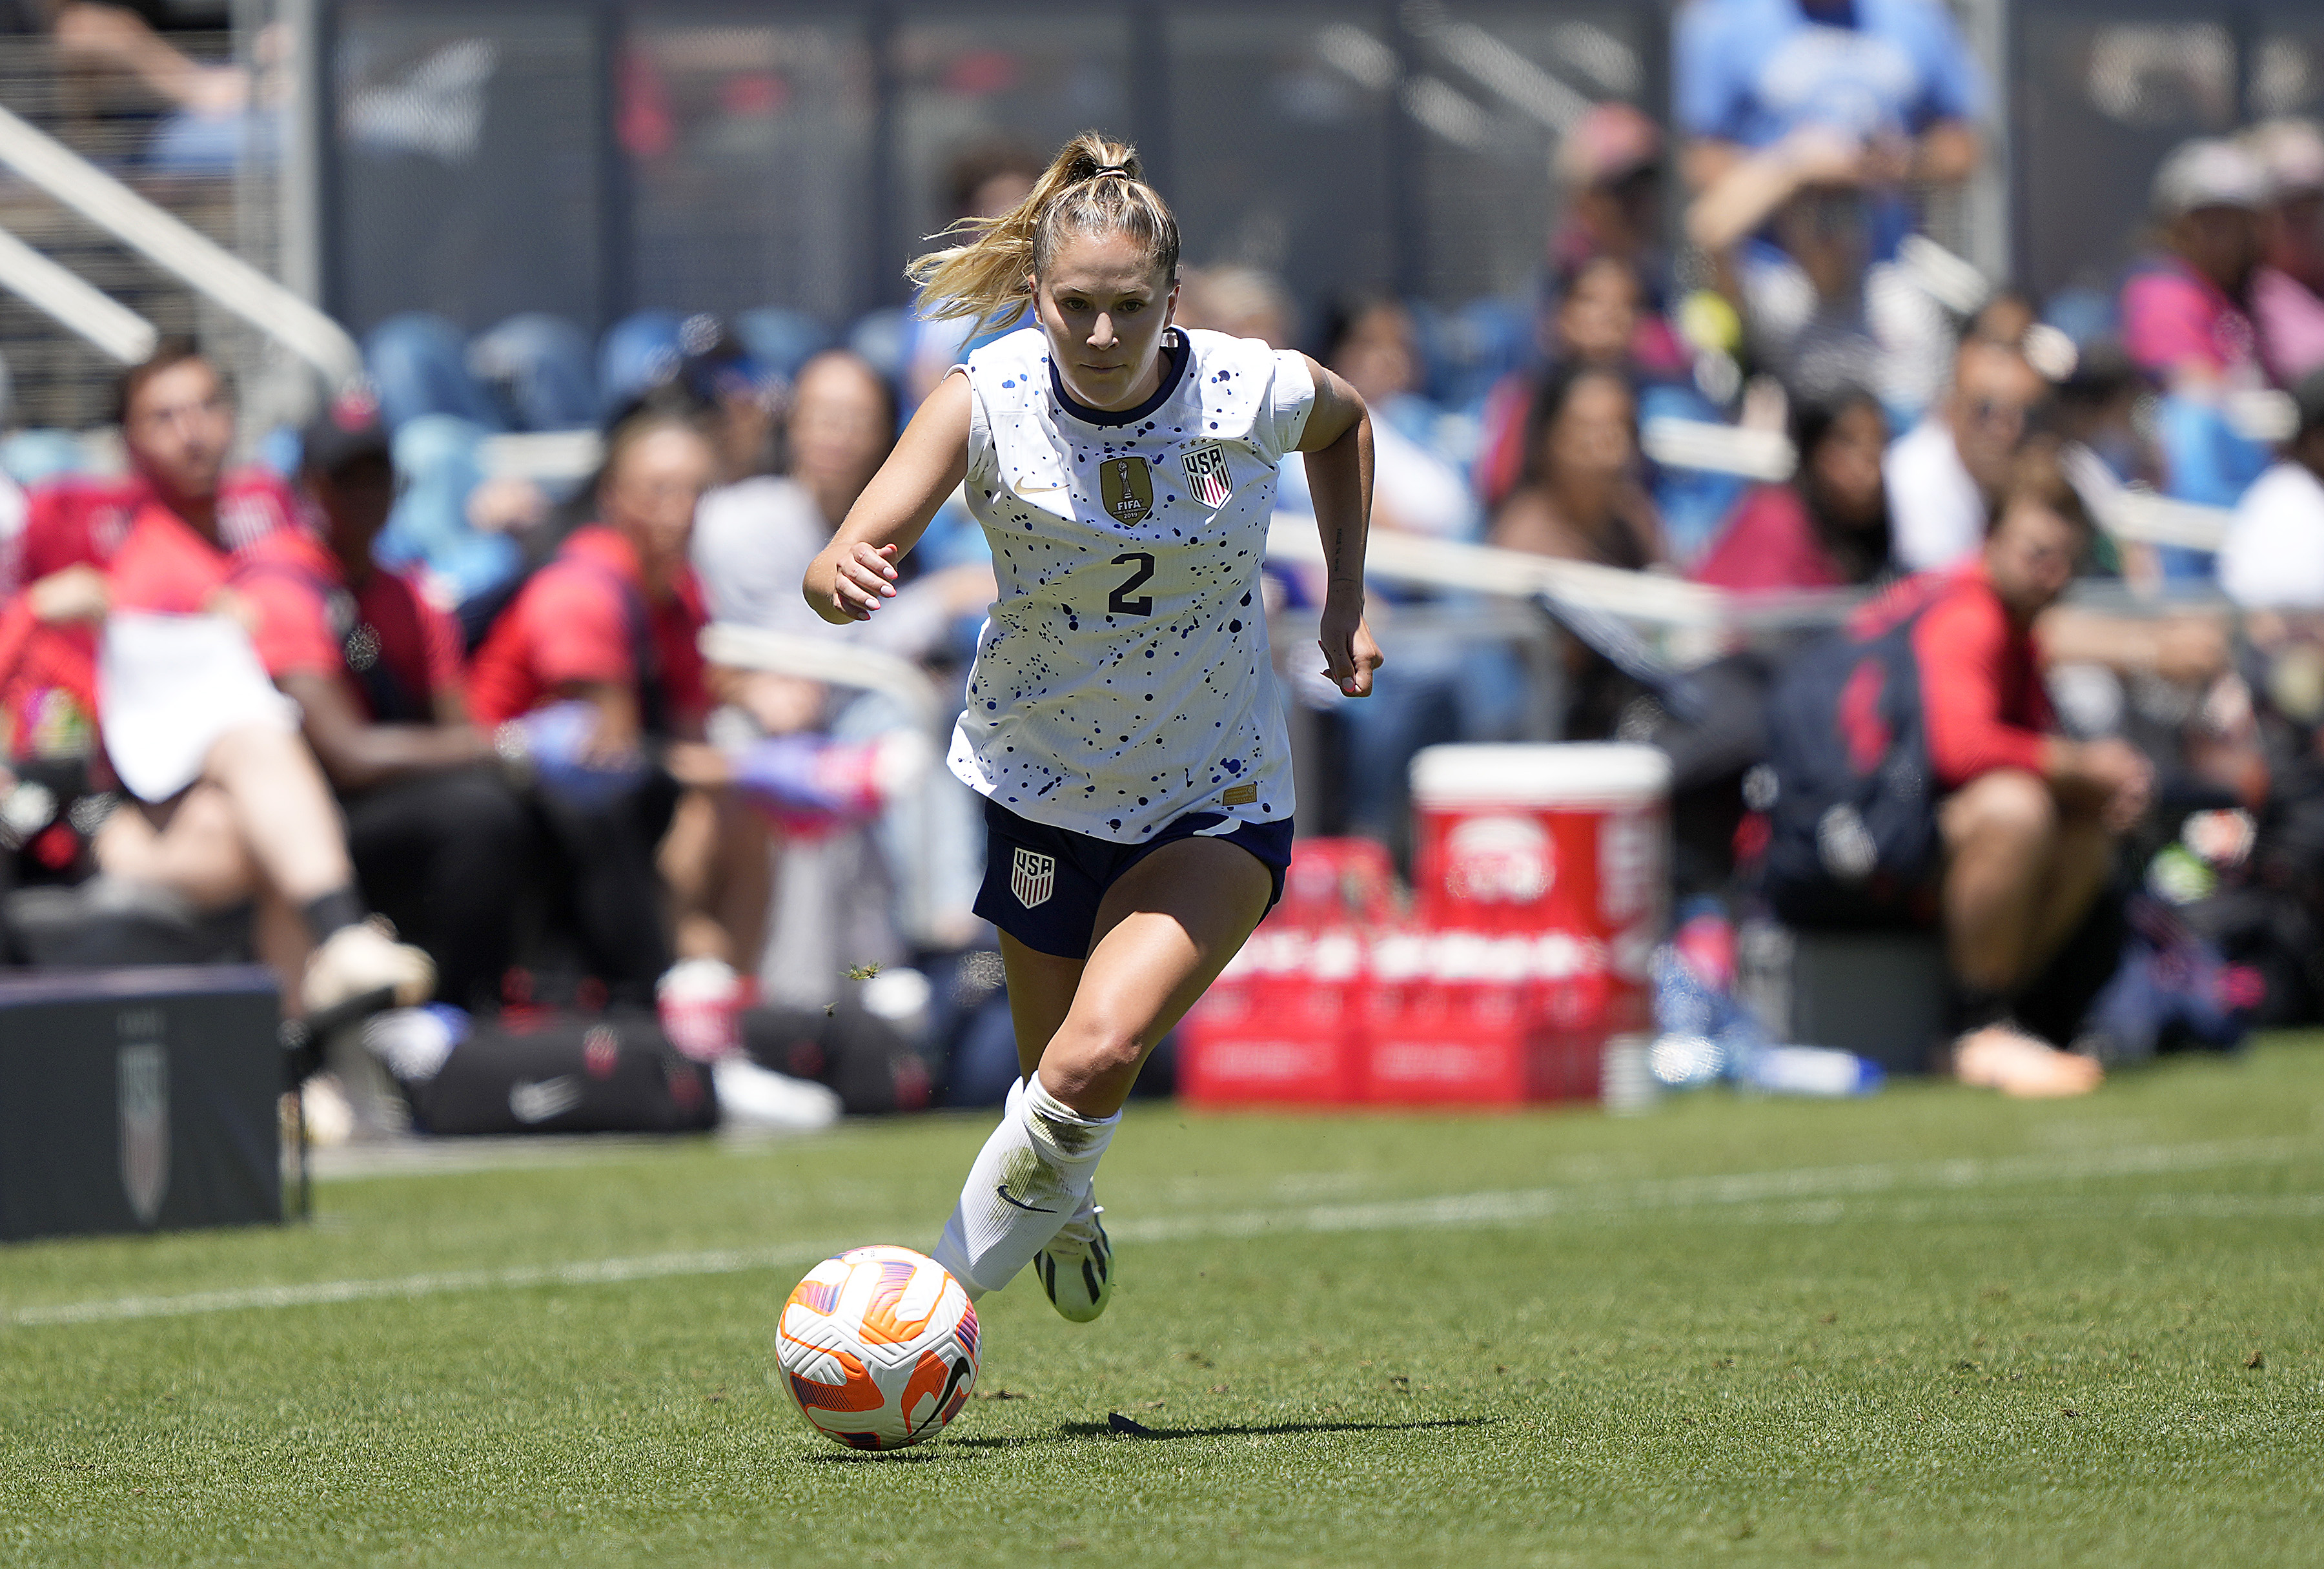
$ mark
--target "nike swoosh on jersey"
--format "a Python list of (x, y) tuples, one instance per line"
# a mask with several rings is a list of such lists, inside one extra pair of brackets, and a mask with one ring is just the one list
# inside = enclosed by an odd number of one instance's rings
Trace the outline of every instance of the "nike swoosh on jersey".
[(1040, 494), (1068, 489), (1068, 483), (1062, 482), (1055, 485), (1037, 486), (1020, 485), (1014, 487), (1017, 494)]
[(1016, 1199), (1007, 1192), (1005, 1186), (997, 1186), (995, 1190), (998, 1196), (1004, 1202), (1014, 1207), (1032, 1213), (1053, 1214), (1061, 1212), (1032, 1205)]

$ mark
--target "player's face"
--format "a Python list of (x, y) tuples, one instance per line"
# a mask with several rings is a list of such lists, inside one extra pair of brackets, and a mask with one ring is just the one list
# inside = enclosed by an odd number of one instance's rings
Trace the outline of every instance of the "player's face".
[(215, 496), (235, 432), (234, 413), (215, 370), (202, 359), (188, 359), (157, 373), (143, 382), (125, 411), (124, 440), (138, 468), (172, 495), (188, 500)]
[(1046, 273), (1035, 281), (1037, 310), (1065, 389), (1074, 399), (1093, 408), (1110, 411), (1134, 407), (1155, 391), (1160, 381), (1160, 338), (1175, 310), (1178, 291), (1132, 238), (1120, 234), (1070, 235), (1060, 245)]

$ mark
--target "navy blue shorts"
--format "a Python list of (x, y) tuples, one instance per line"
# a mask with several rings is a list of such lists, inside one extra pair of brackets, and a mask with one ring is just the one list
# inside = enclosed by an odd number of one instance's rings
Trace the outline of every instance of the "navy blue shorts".
[(987, 871), (974, 907), (974, 912), (1037, 952), (1075, 959), (1087, 957), (1100, 903), (1113, 882), (1161, 845), (1202, 834), (1243, 848), (1268, 869), (1272, 883), (1268, 909), (1282, 899), (1293, 838), (1293, 822), (1242, 823), (1227, 832), (1205, 833), (1231, 821), (1223, 813), (1194, 812), (1176, 818), (1146, 842), (1119, 844), (1030, 821), (986, 798), (983, 809), (988, 834)]

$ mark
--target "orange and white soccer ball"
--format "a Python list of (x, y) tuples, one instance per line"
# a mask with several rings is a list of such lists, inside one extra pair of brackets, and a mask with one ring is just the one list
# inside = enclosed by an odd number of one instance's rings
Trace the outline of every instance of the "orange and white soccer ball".
[(973, 1307), (955, 1278), (930, 1258), (906, 1248), (877, 1244), (852, 1250), (817, 1264), (796, 1288), (783, 1307), (779, 1330), (778, 1361), (787, 1385), (806, 1422), (826, 1437), (855, 1449), (883, 1450), (913, 1445), (936, 1435), (955, 1417), (973, 1389), (979, 1368), (979, 1323)]

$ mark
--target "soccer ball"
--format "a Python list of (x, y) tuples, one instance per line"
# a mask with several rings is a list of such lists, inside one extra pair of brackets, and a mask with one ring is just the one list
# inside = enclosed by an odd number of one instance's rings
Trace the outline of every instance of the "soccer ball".
[(876, 1245), (854, 1249), (818, 1263), (796, 1288), (783, 1307), (779, 1328), (778, 1363), (803, 1417), (817, 1433), (854, 1449), (882, 1450), (909, 1446), (934, 1436), (955, 1417), (973, 1389), (979, 1369), (979, 1322), (959, 1282), (932, 1259), (904, 1247)]

